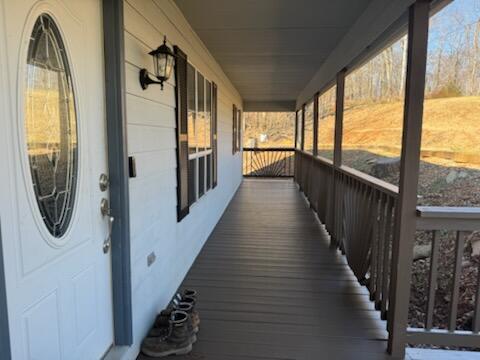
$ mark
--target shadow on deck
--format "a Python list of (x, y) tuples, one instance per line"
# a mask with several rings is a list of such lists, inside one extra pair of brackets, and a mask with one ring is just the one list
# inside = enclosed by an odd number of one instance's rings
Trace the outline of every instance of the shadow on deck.
[(328, 237), (297, 189), (292, 180), (245, 180), (190, 270), (182, 286), (197, 289), (199, 293), (198, 309), (202, 320), (198, 340), (191, 355), (174, 358), (179, 359), (237, 360), (249, 359), (387, 359), (385, 322), (379, 321), (379, 316), (368, 299), (368, 292), (360, 286), (351, 272), (343, 256), (337, 250), (330, 250)]

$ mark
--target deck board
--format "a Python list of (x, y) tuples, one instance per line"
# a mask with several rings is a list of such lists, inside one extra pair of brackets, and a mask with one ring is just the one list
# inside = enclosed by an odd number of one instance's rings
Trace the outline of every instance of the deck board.
[(336, 251), (330, 249), (326, 234), (291, 180), (255, 180), (245, 180), (199, 255), (186, 277), (182, 286), (198, 289), (199, 295), (198, 309), (202, 320), (198, 341), (190, 355), (175, 357), (176, 360), (191, 359), (225, 360), (256, 359), (296, 359), (300, 360), (327, 359), (389, 359), (385, 352), (387, 335), (384, 324), (368, 299), (368, 293), (355, 279), (343, 257)]

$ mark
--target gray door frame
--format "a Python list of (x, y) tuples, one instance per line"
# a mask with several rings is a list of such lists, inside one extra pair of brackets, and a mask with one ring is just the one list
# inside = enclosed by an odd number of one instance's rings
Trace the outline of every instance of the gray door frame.
[(6, 287), (4, 270), (2, 233), (1, 230), (1, 220), (0, 223), (0, 320), (0, 341), (1, 357), (7, 359), (11, 359), (10, 336), (9, 331), (8, 312), (6, 292)]
[(113, 300), (114, 336), (114, 345), (123, 346), (128, 346), (133, 343), (132, 324), (132, 300), (129, 213), (129, 176), (127, 144), (125, 97), (124, 27), (124, 17), (123, 0), (103, 0), (104, 61), (105, 65), (105, 88), (109, 175), (110, 179), (110, 199), (111, 215), (115, 218), (112, 231), (112, 278)]

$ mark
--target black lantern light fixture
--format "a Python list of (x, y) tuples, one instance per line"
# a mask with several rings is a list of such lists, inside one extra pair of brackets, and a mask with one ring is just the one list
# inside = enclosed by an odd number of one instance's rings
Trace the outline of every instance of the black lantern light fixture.
[(149, 55), (152, 55), (154, 63), (154, 69), (155, 75), (158, 81), (151, 79), (149, 76), (147, 69), (140, 69), (140, 83), (143, 90), (147, 89), (150, 84), (160, 84), (162, 91), (163, 89), (163, 82), (168, 80), (170, 78), (174, 63), (175, 56), (171, 49), (166, 43), (166, 35), (164, 38), (163, 44), (153, 51), (149, 52)]

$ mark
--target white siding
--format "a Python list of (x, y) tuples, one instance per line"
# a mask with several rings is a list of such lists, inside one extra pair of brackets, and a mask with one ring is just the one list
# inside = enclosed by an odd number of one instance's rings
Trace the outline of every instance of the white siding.
[[(136, 158), (137, 178), (130, 178), (130, 197), (133, 317), (134, 345), (120, 354), (116, 348), (113, 357), (134, 358), (138, 351), (142, 339), (148, 330), (157, 312), (168, 303), (241, 182), (241, 154), (232, 155), (232, 104), (242, 107), (242, 99), (171, 0), (125, 0), (125, 42), (126, 104), (128, 128), (128, 154)], [(190, 210), (190, 214), (178, 224), (176, 218), (176, 160), (174, 79), (170, 80), (161, 92), (159, 85), (152, 85), (145, 92), (141, 89), (138, 78), (139, 70), (144, 67), (152, 71), (152, 59), (148, 52), (161, 44), (164, 34), (171, 45), (176, 44), (186, 53), (190, 62), (207, 78), (218, 84), (218, 186), (204, 195)], [(154, 251), (157, 258), (151, 266), (147, 267), (147, 256)]]

